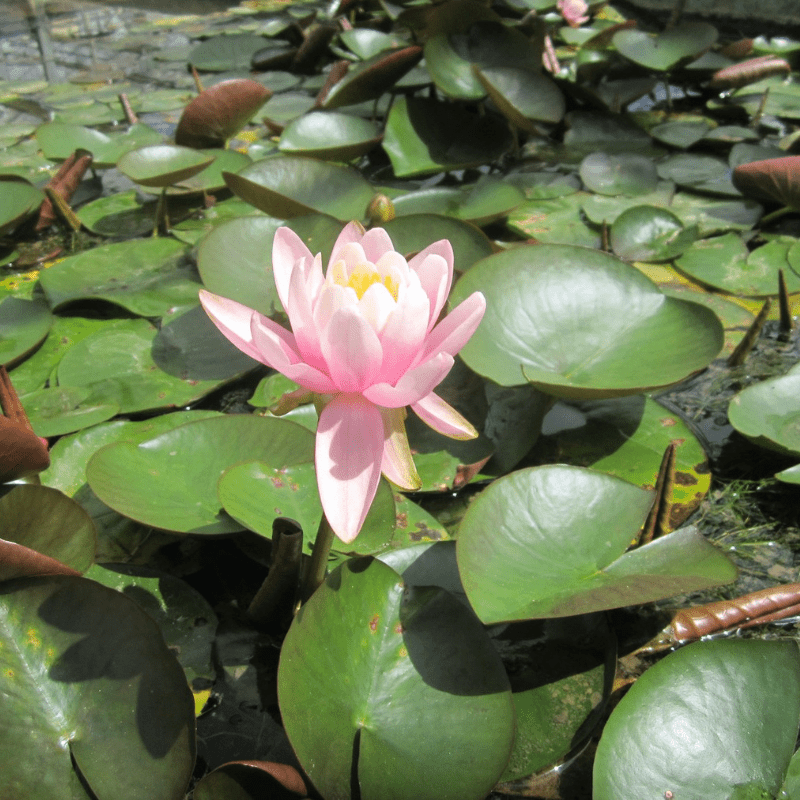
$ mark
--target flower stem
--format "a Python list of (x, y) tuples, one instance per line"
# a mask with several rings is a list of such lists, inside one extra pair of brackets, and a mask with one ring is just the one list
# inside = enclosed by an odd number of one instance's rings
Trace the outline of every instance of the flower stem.
[(304, 604), (323, 582), (326, 576), (328, 559), (335, 534), (326, 517), (323, 515), (313, 547), (311, 559), (305, 574), (301, 590), (301, 600)]

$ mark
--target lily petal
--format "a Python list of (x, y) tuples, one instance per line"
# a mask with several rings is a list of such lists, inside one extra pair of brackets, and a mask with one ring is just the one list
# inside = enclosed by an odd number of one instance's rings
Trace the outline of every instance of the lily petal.
[(380, 477), (384, 446), (384, 426), (380, 411), (357, 394), (335, 396), (321, 411), (316, 437), (315, 461), (320, 498), (325, 515), (337, 536), (346, 543), (352, 542), (359, 533), (375, 495)]
[(451, 438), (462, 440), (474, 439), (479, 435), (476, 429), (466, 419), (435, 393), (432, 392), (411, 406), (414, 412), (429, 426), (438, 432)]
[(270, 319), (254, 313), (252, 317), (251, 334), (261, 362), (270, 366), (305, 388), (317, 393), (329, 393), (337, 391), (334, 383), (327, 375), (302, 361), (297, 349), (294, 336)]
[(481, 321), (486, 309), (486, 302), (482, 293), (475, 292), (463, 301), (432, 330), (426, 340), (420, 360), (421, 362), (435, 353), (446, 352), (454, 356), (460, 351), (474, 333)]
[(290, 280), (299, 260), (305, 259), (310, 268), (315, 258), (303, 241), (294, 231), (287, 227), (281, 227), (276, 232), (273, 239), (272, 256), (272, 265), (275, 285), (283, 307), (288, 313)]
[(385, 437), (381, 467), (382, 473), (393, 483), (402, 489), (408, 491), (415, 491), (421, 487), (422, 482), (416, 470), (409, 445), (404, 422), (406, 415), (405, 409), (381, 409), (381, 415), (383, 420)]
[(321, 350), (328, 367), (327, 371), (340, 392), (361, 392), (373, 383), (378, 375), (382, 360), (382, 348), (377, 335), (369, 323), (355, 306), (345, 306), (334, 312), (327, 327), (321, 334)]
[(441, 353), (405, 373), (395, 386), (388, 383), (377, 383), (363, 390), (364, 397), (377, 405), (387, 408), (400, 408), (416, 403), (429, 394), (444, 378), (453, 366), (454, 361), (453, 357), (446, 353)]
[(252, 309), (237, 302), (214, 294), (205, 290), (200, 290), (199, 295), (200, 301), (204, 309), (212, 321), (225, 337), (240, 350), (261, 363), (266, 363), (263, 357), (253, 342), (251, 331), (251, 319), (256, 312)]
[(329, 262), (329, 266), (340, 258), (339, 252), (346, 244), (359, 242), (365, 234), (365, 229), (358, 221), (351, 221), (342, 230), (336, 240), (332, 249), (331, 257)]
[(369, 230), (364, 234), (360, 241), (368, 260), (373, 263), (377, 263), (381, 257), (388, 252), (394, 252), (394, 247), (388, 234), (383, 228), (377, 227)]
[(429, 331), (436, 322), (450, 292), (453, 274), (454, 257), (452, 246), (448, 240), (440, 240), (430, 245), (421, 251), (409, 261), (409, 268), (417, 273), (423, 288), (428, 295), (431, 305), (431, 314), (428, 327)]

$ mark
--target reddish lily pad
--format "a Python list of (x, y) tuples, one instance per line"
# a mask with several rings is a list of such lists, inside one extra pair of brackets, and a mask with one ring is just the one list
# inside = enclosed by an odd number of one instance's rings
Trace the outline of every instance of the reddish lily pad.
[(788, 156), (780, 158), (774, 158), (742, 164), (735, 168), (733, 174), (733, 184), (744, 194), (762, 200), (772, 201), (794, 208), (800, 208), (800, 156)]

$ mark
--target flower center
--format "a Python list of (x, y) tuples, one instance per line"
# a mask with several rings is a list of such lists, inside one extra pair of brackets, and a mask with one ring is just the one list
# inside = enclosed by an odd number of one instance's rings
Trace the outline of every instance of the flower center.
[(382, 277), (377, 271), (372, 264), (358, 264), (352, 270), (346, 285), (355, 291), (359, 300), (362, 298), (364, 294), (370, 286), (376, 283), (380, 283), (385, 286), (392, 296), (395, 301), (397, 301), (399, 287), (397, 282), (389, 275)]

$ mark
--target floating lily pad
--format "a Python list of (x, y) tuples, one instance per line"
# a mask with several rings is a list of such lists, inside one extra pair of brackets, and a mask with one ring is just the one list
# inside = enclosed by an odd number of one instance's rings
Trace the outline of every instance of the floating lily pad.
[(614, 477), (578, 467), (555, 465), (522, 470), (497, 480), (472, 502), (461, 524), (457, 541), (457, 558), (463, 585), (473, 608), (484, 623), (544, 617), (558, 617), (641, 603), (733, 581), (737, 568), (695, 530), (681, 529), (629, 552), (625, 551), (644, 521), (653, 500), (652, 493)]
[(115, 135), (109, 135), (85, 126), (63, 122), (49, 122), (39, 126), (36, 131), (36, 140), (49, 159), (64, 160), (68, 158), (78, 149), (84, 149), (92, 153), (95, 167), (111, 167), (128, 151), (148, 145), (154, 145), (162, 141), (163, 136), (149, 126), (139, 123), (132, 125), (126, 132)]
[(372, 186), (355, 170), (318, 160), (293, 156), (282, 156), (258, 161), (236, 174), (224, 173), (227, 185), (237, 195), (267, 214), (283, 219), (318, 212), (330, 215), (344, 221), (363, 218), (374, 193)]
[(183, 672), (152, 619), (131, 600), (89, 579), (60, 576), (19, 579), (3, 583), (0, 601), (4, 621), (0, 662), (6, 688), (0, 697), (0, 713), (5, 721), (0, 732), (0, 751), (3, 755), (2, 792), (19, 797), (145, 796), (153, 800), (174, 800), (185, 791), (195, 760), (193, 700)]
[(123, 236), (133, 238), (152, 233), (154, 216), (156, 209), (156, 201), (142, 203), (138, 196), (139, 192), (134, 188), (126, 192), (122, 192), (99, 198), (81, 207), (77, 213), (80, 220), (93, 233), (109, 237)]
[(121, 442), (105, 446), (93, 456), (87, 467), (87, 478), (91, 488), (103, 502), (124, 515), (148, 525), (176, 532), (214, 534), (241, 530), (242, 526), (223, 511), (216, 492), (217, 483), (222, 473), (235, 464), (247, 461), (261, 461), (281, 467), (312, 461), (314, 435), (300, 426), (284, 420), (244, 415), (225, 415), (220, 417), (188, 423), (137, 445), (129, 442)]
[(696, 225), (685, 229), (679, 218), (664, 208), (642, 205), (624, 211), (614, 222), (611, 228), (609, 240), (614, 253), (625, 260), (634, 261), (659, 262), (671, 260), (683, 253), (696, 240), (698, 233)]
[(0, 365), (8, 364), (28, 354), (46, 338), (54, 319), (47, 305), (40, 301), (32, 301), (11, 297), (7, 297), (0, 302)]
[(382, 146), (391, 160), (395, 175), (403, 177), (477, 166), (493, 161), (509, 149), (512, 144), (511, 135), (504, 121), (487, 114), (479, 115), (453, 105), (430, 98), (403, 98), (394, 101), (388, 118)]
[(99, 398), (91, 389), (74, 386), (55, 386), (23, 395), (20, 398), (35, 433), (39, 436), (45, 437), (58, 436), (76, 431), (106, 421), (120, 412), (120, 406), (111, 398)]
[(554, 123), (559, 122), (565, 114), (565, 100), (558, 86), (538, 69), (508, 66), (480, 67), (473, 65), (472, 69), (477, 80), (503, 115), (517, 128), (531, 132), (538, 132), (537, 122)]
[(800, 393), (800, 366), (795, 366), (783, 376), (762, 381), (748, 387), (736, 395), (731, 401), (728, 411), (730, 423), (741, 433), (759, 445), (789, 455), (800, 455)]
[[(604, 729), (595, 760), (592, 796), (597, 800), (616, 800), (623, 797), (662, 797), (666, 786), (675, 798), (694, 795), (712, 800), (756, 800), (778, 796), (792, 758), (800, 713), (800, 669), (796, 642), (745, 640), (734, 639), (695, 643), (668, 655), (637, 680), (614, 711)], [(761, 732), (758, 737), (751, 736), (754, 729)], [(687, 739), (687, 724), (692, 732)]]
[(194, 175), (180, 181), (167, 189), (167, 195), (172, 196), (212, 194), (226, 188), (223, 172), (234, 172), (242, 169), (252, 163), (252, 159), (246, 154), (230, 149), (208, 149), (201, 152), (213, 159), (212, 163)]
[(350, 161), (365, 154), (379, 143), (380, 136), (375, 125), (367, 120), (341, 113), (324, 111), (317, 111), (308, 113), (290, 122), (283, 131), (278, 147), (283, 152), (341, 161)]
[(187, 147), (165, 144), (147, 146), (130, 151), (122, 156), (117, 163), (117, 168), (127, 176), (143, 186), (163, 188), (190, 178), (210, 165), (215, 158)]
[(249, 70), (252, 57), (256, 52), (264, 47), (269, 41), (263, 37), (250, 34), (230, 34), (228, 35), (218, 35), (206, 40), (195, 47), (190, 53), (189, 61), (196, 69), (211, 72), (223, 72), (233, 70)]
[(637, 30), (621, 30), (614, 34), (613, 42), (618, 51), (633, 62), (653, 70), (666, 71), (696, 58), (709, 49), (716, 42), (718, 35), (716, 28), (705, 22), (679, 23), (659, 34), (652, 34)]
[(733, 173), (733, 184), (743, 193), (757, 199), (775, 202), (795, 208), (800, 207), (800, 156), (788, 156), (781, 158), (773, 158), (755, 161), (737, 166)]
[[(513, 706), (505, 669), (482, 628), (463, 604), (441, 589), (405, 589), (399, 574), (381, 562), (357, 560), (345, 563), (320, 587), (293, 622), (282, 649), (278, 677), (278, 693), (283, 721), (295, 752), (314, 783), (327, 797), (351, 796), (352, 780), (357, 780), (361, 796), (397, 795), (444, 800), (479, 800), (489, 792), (506, 765), (513, 742)], [(322, 747), (327, 754), (323, 765), (316, 757)], [(402, 768), (408, 762), (416, 765), (413, 771)], [(313, 716), (305, 712), (313, 706)]]
[(589, 224), (582, 213), (583, 204), (593, 195), (583, 192), (575, 192), (568, 195), (555, 197), (548, 199), (533, 199), (520, 205), (509, 214), (507, 224), (512, 231), (536, 242), (551, 244), (577, 244), (589, 248), (598, 248), (601, 243), (599, 229)]
[(732, 170), (727, 161), (715, 156), (686, 153), (679, 153), (671, 156), (658, 163), (657, 168), (658, 174), (662, 179), (671, 180), (680, 186), (684, 186), (699, 191), (725, 195), (739, 196), (740, 192), (731, 181)]
[(580, 168), (581, 179), (589, 190), (604, 195), (626, 195), (630, 196), (643, 195), (654, 191), (658, 184), (658, 174), (651, 159), (635, 154), (610, 154), (599, 152), (587, 156), (582, 162)]
[(739, 234), (729, 233), (722, 236), (697, 241), (676, 260), (677, 267), (699, 281), (729, 293), (753, 296), (768, 296), (778, 294), (778, 270), (783, 269), (788, 291), (793, 292), (800, 291), (800, 277), (789, 268), (787, 254), (794, 241), (786, 237), (769, 243), (749, 253)]
[(41, 284), (48, 299), (55, 309), (77, 299), (100, 299), (115, 303), (136, 314), (152, 317), (162, 316), (171, 308), (196, 305), (199, 286), (194, 268), (184, 257), (186, 248), (182, 243), (164, 236), (103, 245), (67, 258), (41, 274)]
[(489, 257), (474, 265), (457, 283), (450, 301), (454, 303), (481, 289), (487, 298), (487, 311), (478, 330), (460, 354), (470, 368), (502, 385), (511, 386), (527, 382), (555, 396), (578, 398), (621, 396), (641, 392), (647, 387), (668, 385), (707, 365), (717, 355), (723, 344), (722, 324), (706, 307), (664, 296), (652, 282), (635, 269), (602, 252), (564, 245), (540, 245), (516, 248)]
[(272, 133), (280, 134), (288, 123), (300, 117), (314, 107), (315, 99), (306, 94), (286, 93), (275, 95), (264, 108), (262, 116), (265, 123)]
[(38, 209), (44, 198), (42, 191), (36, 188), (26, 181), (22, 180), (9, 180), (0, 178), (0, 235), (12, 230), (29, 215)]

